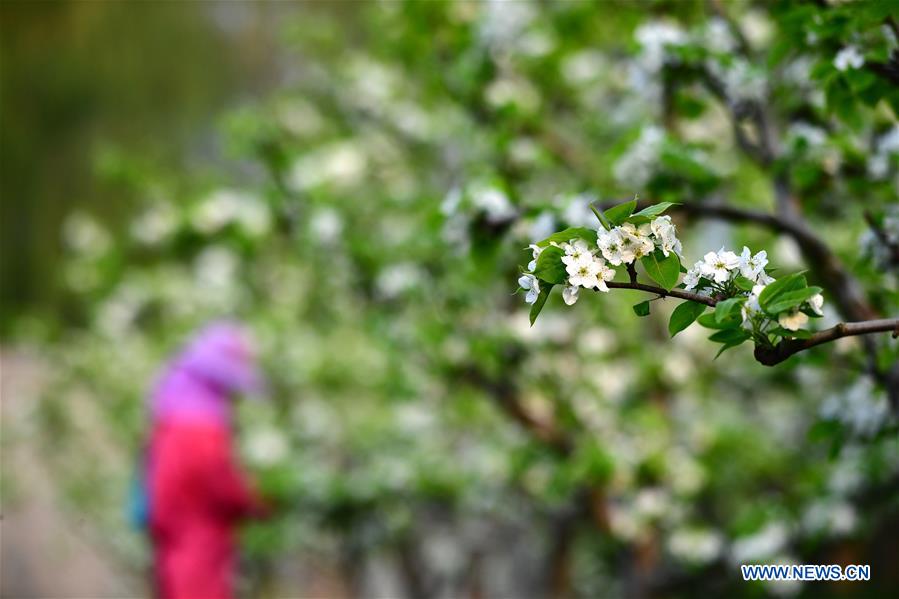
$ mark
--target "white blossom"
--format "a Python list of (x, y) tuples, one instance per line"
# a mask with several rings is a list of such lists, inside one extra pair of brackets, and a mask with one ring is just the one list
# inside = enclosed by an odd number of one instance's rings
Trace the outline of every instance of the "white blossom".
[(539, 281), (533, 274), (524, 274), (518, 279), (519, 286), (527, 292), (525, 299), (526, 303), (533, 304), (536, 302), (540, 292)]
[(739, 267), (741, 275), (755, 282), (759, 276), (764, 272), (764, 268), (768, 263), (766, 251), (762, 250), (753, 256), (749, 248), (744, 245), (739, 261)]
[(679, 256), (682, 255), (682, 246), (680, 241), (676, 236), (676, 227), (672, 222), (670, 216), (665, 215), (655, 219), (649, 224), (658, 246), (666, 257), (672, 252)]
[(532, 244), (528, 246), (532, 251), (532, 260), (528, 264), (528, 270), (532, 272), (535, 271), (537, 262), (538, 259), (543, 250), (543, 248), (535, 244)]
[(597, 244), (604, 258), (614, 265), (621, 265), (623, 258), (621, 251), (621, 239), (618, 227), (610, 231), (603, 229), (599, 229), (597, 235)]
[(695, 264), (693, 268), (689, 269), (685, 275), (683, 281), (686, 290), (694, 289), (698, 284), (701, 277), (701, 267), (704, 262), (700, 261)]
[(811, 297), (808, 301), (809, 306), (814, 313), (820, 316), (823, 316), (823, 297), (820, 293)]
[(562, 248), (565, 252), (566, 255), (562, 257), (562, 261), (566, 266), (574, 264), (579, 262), (586, 258), (592, 262), (592, 256), (587, 242), (581, 239), (577, 239), (563, 245)]
[(740, 264), (740, 259), (734, 252), (726, 251), (722, 248), (717, 252), (710, 252), (706, 254), (700, 267), (700, 271), (703, 277), (714, 281), (718, 283), (724, 283), (731, 277), (731, 271), (738, 268)]
[(864, 65), (865, 61), (864, 57), (859, 50), (857, 46), (853, 45), (849, 45), (839, 51), (835, 57), (833, 63), (835, 68), (840, 71), (845, 71), (850, 68), (855, 69), (859, 69)]
[(565, 268), (569, 276), (569, 283), (573, 286), (582, 286), (586, 288), (595, 288), (599, 283), (598, 276), (601, 270), (600, 263), (590, 256), (583, 257), (577, 261), (570, 264)]
[(784, 328), (791, 331), (799, 330), (804, 325), (808, 322), (809, 317), (804, 313), (795, 308), (794, 310), (780, 314), (778, 318), (778, 323)]
[(638, 227), (631, 223), (625, 223), (619, 228), (619, 244), (622, 261), (626, 263), (630, 263), (638, 259), (653, 252), (655, 246), (651, 238), (652, 231), (649, 224), (643, 224)]
[(563, 298), (566, 305), (571, 305), (575, 304), (578, 299), (578, 296), (580, 287), (573, 285), (568, 285), (564, 287), (562, 294)]

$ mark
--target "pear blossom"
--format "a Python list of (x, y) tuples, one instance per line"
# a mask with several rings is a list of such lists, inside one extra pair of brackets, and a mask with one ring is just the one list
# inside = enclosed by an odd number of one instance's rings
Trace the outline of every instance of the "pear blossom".
[(540, 292), (539, 282), (535, 275), (527, 273), (521, 276), (518, 281), (520, 287), (527, 291), (525, 299), (526, 303), (533, 304), (536, 302)]
[(610, 231), (603, 229), (599, 230), (597, 236), (597, 244), (604, 258), (614, 265), (618, 265), (622, 264), (623, 258), (621, 244), (621, 238), (618, 227)]
[(768, 263), (766, 251), (762, 250), (753, 256), (749, 248), (744, 246), (740, 257), (739, 267), (741, 275), (755, 282), (759, 276), (764, 273), (764, 268)]
[(592, 260), (592, 256), (587, 242), (581, 239), (575, 239), (577, 240), (572, 240), (568, 243), (563, 245), (562, 248), (565, 251), (566, 255), (562, 257), (562, 262), (567, 265), (578, 263), (586, 258)]
[(820, 293), (811, 297), (808, 301), (809, 306), (814, 313), (820, 316), (823, 316), (823, 297)]
[(742, 316), (744, 325), (750, 325), (746, 328), (751, 328), (751, 319), (763, 312), (759, 303), (759, 296), (767, 285), (759, 284), (753, 287), (751, 292), (741, 309)]
[(573, 286), (582, 286), (588, 288), (595, 288), (599, 283), (597, 276), (601, 271), (600, 263), (596, 260), (582, 260), (570, 264), (565, 268), (569, 276), (569, 283)]
[(564, 287), (562, 294), (563, 299), (566, 305), (574, 305), (577, 301), (580, 287), (573, 285), (568, 285)]
[(533, 272), (536, 268), (536, 264), (539, 257), (543, 249), (543, 248), (535, 244), (531, 244), (527, 247), (532, 250), (532, 259), (527, 266), (528, 270)]
[(849, 45), (839, 51), (835, 57), (833, 63), (835, 68), (840, 71), (845, 71), (850, 68), (855, 69), (861, 68), (865, 62), (864, 56), (860, 52), (857, 46), (853, 45)]
[(700, 270), (702, 276), (718, 283), (725, 283), (730, 277), (731, 271), (739, 267), (740, 261), (739, 257), (733, 252), (724, 250), (722, 247), (718, 252), (710, 252), (705, 255)]
[(695, 264), (693, 268), (689, 269), (685, 275), (683, 281), (686, 290), (690, 290), (696, 288), (701, 277), (701, 273), (700, 273), (703, 262), (701, 260)]
[(621, 257), (624, 263), (632, 263), (633, 261), (651, 253), (654, 249), (654, 244), (650, 237), (652, 232), (650, 226), (646, 224), (637, 227), (631, 223), (624, 223), (619, 229), (619, 241)]
[(597, 283), (596, 288), (600, 291), (605, 292), (609, 292), (609, 289), (605, 282), (613, 279), (615, 275), (615, 271), (607, 266), (602, 259), (596, 259), (596, 261), (599, 265), (599, 271), (597, 275)]
[(805, 314), (797, 309), (789, 312), (782, 313), (778, 318), (778, 323), (785, 329), (792, 331), (798, 330), (808, 322), (809, 317)]
[(682, 246), (680, 241), (676, 237), (676, 227), (672, 222), (670, 216), (665, 215), (654, 219), (650, 224), (650, 228), (658, 246), (666, 257), (672, 252), (680, 256), (682, 253)]

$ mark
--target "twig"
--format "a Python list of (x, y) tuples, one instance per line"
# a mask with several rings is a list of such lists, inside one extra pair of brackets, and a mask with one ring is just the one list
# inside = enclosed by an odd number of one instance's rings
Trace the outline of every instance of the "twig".
[(840, 323), (830, 328), (816, 333), (807, 339), (795, 339), (782, 341), (774, 347), (756, 346), (754, 354), (756, 359), (761, 363), (768, 366), (772, 366), (782, 362), (797, 353), (818, 345), (844, 337), (865, 335), (883, 332), (892, 332), (894, 337), (899, 336), (899, 318), (882, 319), (859, 322)]
[(655, 286), (631, 282), (626, 283), (612, 282), (606, 282), (607, 287), (611, 289), (625, 289), (636, 290), (656, 294), (662, 297), (673, 297), (692, 301), (713, 307), (718, 303), (715, 298), (679, 289), (667, 290), (663, 288)]

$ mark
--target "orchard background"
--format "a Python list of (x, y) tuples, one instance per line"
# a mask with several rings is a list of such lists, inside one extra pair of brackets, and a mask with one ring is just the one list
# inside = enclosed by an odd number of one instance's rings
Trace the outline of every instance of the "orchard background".
[[(637, 210), (668, 201), (687, 269), (717, 248), (764, 250), (775, 278), (802, 272), (823, 297), (823, 317), (803, 325), (810, 330), (899, 317), (899, 27), (893, 2), (690, 2), (57, 3), (0, 4), (2, 228), (3, 437), (3, 595), (129, 596), (146, 594), (147, 542), (127, 521), (128, 492), (146, 430), (145, 395), (159, 365), (194, 328), (222, 316), (244, 320), (257, 334), (270, 387), (266, 400), (242, 402), (238, 424), (244, 460), (279, 507), (276, 518), (244, 530), (241, 590), (245, 596), (489, 597), (888, 596), (899, 591), (899, 344), (888, 331), (833, 340), (766, 367), (746, 344), (721, 354), (698, 323), (670, 337), (668, 321), (677, 302), (629, 289), (582, 294), (574, 307), (551, 293), (533, 327), (517, 285), (534, 243), (568, 227), (600, 229), (596, 214), (638, 196)], [(744, 583), (738, 566), (745, 563), (871, 564), (868, 583)], [(623, 266), (612, 283), (629, 281)]]

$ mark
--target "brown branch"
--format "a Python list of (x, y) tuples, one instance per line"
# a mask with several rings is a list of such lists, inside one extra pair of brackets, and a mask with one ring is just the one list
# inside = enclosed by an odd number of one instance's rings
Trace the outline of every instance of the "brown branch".
[(713, 308), (718, 302), (715, 298), (679, 289), (668, 290), (656, 286), (629, 282), (625, 283), (613, 282), (607, 282), (606, 285), (611, 289), (625, 289), (636, 290), (656, 294), (662, 297), (673, 297), (701, 303)]
[[(691, 202), (670, 207), (669, 212), (679, 212), (695, 219), (715, 219), (729, 222), (754, 224), (791, 237), (797, 244), (802, 254), (812, 270), (832, 295), (842, 317), (847, 320), (869, 320), (877, 318), (879, 314), (867, 302), (859, 284), (843, 266), (839, 259), (822, 240), (803, 221), (783, 217), (770, 213), (744, 209), (720, 203), (707, 203)], [(654, 203), (643, 201), (636, 206), (638, 210)], [(611, 206), (601, 205), (599, 209), (606, 209)]]
[(899, 337), (899, 318), (882, 319), (859, 322), (840, 323), (828, 329), (816, 333), (807, 339), (799, 339), (785, 340), (772, 347), (756, 346), (754, 353), (756, 360), (767, 366), (773, 366), (782, 362), (797, 353), (824, 343), (830, 342), (843, 337), (856, 336), (884, 332), (892, 332), (894, 337)]

